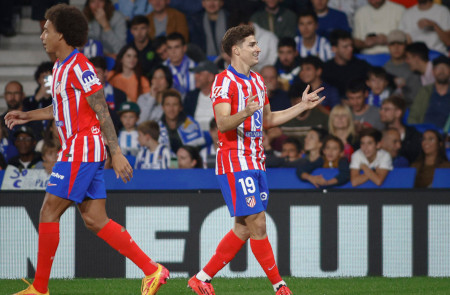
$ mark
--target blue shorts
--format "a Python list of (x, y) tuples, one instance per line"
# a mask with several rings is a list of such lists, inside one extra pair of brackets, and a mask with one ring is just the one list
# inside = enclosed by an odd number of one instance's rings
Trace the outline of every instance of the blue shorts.
[(56, 162), (47, 185), (46, 192), (50, 193), (59, 197), (73, 201), (80, 204), (85, 198), (96, 199), (106, 199), (106, 189), (104, 179), (104, 161), (100, 162)]
[(269, 194), (266, 175), (265, 171), (257, 170), (249, 170), (245, 171), (228, 173), (222, 175), (218, 175), (218, 178), (222, 193), (229, 210), (231, 216), (246, 216), (256, 214), (266, 210), (268, 203)]

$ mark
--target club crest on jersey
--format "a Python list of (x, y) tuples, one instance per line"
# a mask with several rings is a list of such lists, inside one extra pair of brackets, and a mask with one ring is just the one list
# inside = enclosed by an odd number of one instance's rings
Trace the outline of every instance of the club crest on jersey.
[(248, 207), (252, 208), (256, 205), (256, 201), (254, 196), (249, 196), (251, 197), (246, 197), (246, 203)]
[(60, 94), (61, 92), (61, 83), (59, 80), (56, 84), (56, 91), (55, 89), (56, 93), (56, 94)]
[(95, 74), (95, 73), (89, 70), (87, 70), (82, 73), (82, 83), (85, 90), (87, 92), (91, 91), (91, 87), (94, 85), (101, 85), (101, 84), (98, 78)]
[(91, 130), (92, 134), (96, 135), (100, 133), (100, 128), (99, 128), (96, 126), (92, 126)]

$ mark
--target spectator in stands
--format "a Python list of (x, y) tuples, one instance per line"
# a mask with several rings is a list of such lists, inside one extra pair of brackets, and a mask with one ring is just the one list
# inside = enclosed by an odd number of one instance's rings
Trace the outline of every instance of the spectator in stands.
[(278, 47), (277, 52), (278, 57), (275, 66), (277, 69), (281, 83), (282, 89), (287, 91), (294, 81), (298, 80), (298, 74), (300, 71), (300, 58), (296, 49), (296, 44), (294, 39), (289, 37), (284, 37), (279, 40), (277, 47)]
[(351, 175), (350, 175), (352, 186), (358, 186), (370, 180), (376, 185), (379, 186), (383, 183), (389, 172), (393, 169), (391, 156), (385, 151), (381, 149), (381, 132), (373, 128), (367, 128), (360, 132), (360, 144), (361, 148), (353, 153), (350, 165)]
[(35, 147), (37, 142), (33, 129), (27, 126), (20, 126), (14, 133), (14, 144), (18, 151), (18, 155), (12, 158), (8, 161), (8, 165), (14, 166), (21, 171), (24, 169), (31, 169), (35, 168), (35, 165), (41, 161), (42, 161), (41, 154), (35, 151)]
[(328, 133), (325, 129), (313, 127), (311, 130), (309, 130), (304, 139), (304, 150), (306, 154), (305, 157), (308, 161), (310, 163), (317, 161), (320, 157), (321, 155), (321, 151), (323, 143), (323, 139), (328, 135)]
[(214, 114), (210, 97), (211, 90), (215, 77), (218, 72), (217, 66), (209, 60), (206, 60), (199, 63), (197, 67), (193, 69), (195, 80), (195, 85), (196, 89), (187, 93), (183, 103), (184, 112), (195, 119), (200, 125), (203, 130), (208, 130), (209, 123)]
[(426, 43), (417, 42), (407, 45), (406, 49), (406, 57), (405, 62), (410, 66), (411, 71), (416, 72), (420, 74), (421, 84), (423, 86), (429, 85), (435, 83), (434, 76), (432, 70), (432, 63), (429, 59), (429, 52), (428, 47), (424, 44)]
[(167, 38), (167, 47), (169, 59), (163, 62), (164, 65), (170, 68), (173, 76), (173, 88), (180, 92), (183, 98), (187, 92), (195, 89), (195, 80), (194, 73), (189, 70), (196, 66), (195, 62), (189, 58), (186, 54), (187, 46), (184, 37), (179, 33), (171, 33)]
[(374, 54), (388, 52), (387, 43), (387, 36), (390, 31), (397, 29), (405, 8), (398, 4), (385, 0), (368, 0), (368, 4), (358, 9), (355, 14), (354, 21), (353, 35), (355, 42), (355, 47), (362, 51), (365, 54)]
[(195, 44), (200, 47), (207, 56), (219, 56), (221, 53), (221, 41), (228, 27), (228, 17), (226, 11), (222, 8), (223, 4), (223, 0), (202, 0), (201, 2), (203, 10), (191, 16), (188, 21), (191, 39), (191, 43)]
[(219, 143), (218, 138), (218, 129), (217, 124), (214, 117), (210, 120), (209, 125), (209, 134), (211, 137), (211, 144), (205, 147), (200, 150), (200, 155), (202, 159), (204, 168), (215, 168), (216, 152), (218, 148)]
[(414, 6), (405, 11), (399, 25), (399, 29), (407, 33), (410, 40), (414, 42), (424, 42), (428, 48), (442, 53), (447, 55), (448, 51), (447, 47), (450, 46), (450, 14), (447, 8), (430, 0), (419, 0), (417, 5)]
[(428, 130), (423, 134), (422, 145), (422, 150), (416, 162), (412, 163), (411, 167), (416, 168), (417, 172), (414, 186), (419, 188), (423, 188), (428, 187), (432, 184), (435, 168), (450, 168), (450, 163), (447, 158), (444, 145), (443, 140), (441, 136), (437, 131), (433, 130)]
[[(297, 171), (297, 176), (302, 180), (306, 180), (313, 184), (316, 188), (321, 187), (329, 187), (346, 184), (350, 178), (349, 164), (346, 158), (342, 157), (344, 148), (342, 141), (338, 137), (331, 135), (327, 135), (323, 141), (322, 156), (318, 158), (314, 161), (298, 167)], [(337, 168), (339, 173), (335, 176), (327, 181), (322, 175), (311, 175), (312, 172), (319, 168)]]
[(60, 143), (56, 144), (52, 141), (48, 141), (43, 144), (42, 151), (42, 161), (37, 163), (34, 168), (37, 169), (44, 169), (48, 175), (50, 175), (52, 171), (53, 167), (57, 161), (58, 157), (58, 153), (60, 148)]
[(368, 4), (368, 0), (330, 0), (328, 4), (330, 7), (338, 10), (344, 12), (347, 16), (347, 17), (350, 27), (354, 28), (354, 16), (356, 11), (361, 7)]
[(160, 135), (159, 142), (169, 146), (173, 154), (176, 154), (178, 148), (184, 145), (190, 145), (199, 147), (205, 144), (205, 139), (199, 124), (191, 117), (186, 115), (182, 110), (182, 103), (181, 94), (177, 91), (173, 89), (163, 91), (162, 96), (162, 101), (163, 115), (158, 123), (160, 127)]
[(379, 108), (375, 106), (367, 104), (366, 100), (368, 93), (365, 83), (361, 80), (354, 80), (349, 82), (346, 94), (347, 96), (348, 103), (352, 111), (354, 124), (355, 124), (356, 132), (359, 133), (362, 129), (372, 127), (381, 130), (385, 127), (382, 123), (380, 119)]
[(167, 47), (167, 38), (164, 36), (160, 36), (158, 37), (157, 37), (152, 41), (155, 51), (158, 56), (160, 60), (165, 61), (169, 58)]
[(450, 75), (450, 58), (443, 56), (441, 56), (433, 60), (433, 74), (435, 78), (435, 83), (421, 88), (412, 105), (408, 119), (408, 123), (412, 124), (423, 123), (433, 124), (441, 129), (444, 127), (450, 112), (450, 81), (449, 83)]
[(202, 159), (199, 154), (198, 149), (197, 147), (190, 146), (188, 145), (184, 145), (179, 148), (176, 154), (177, 154), (178, 166), (179, 169), (184, 169), (203, 168), (203, 164)]
[(138, 139), (140, 147), (137, 155), (135, 164), (134, 169), (140, 170), (143, 169), (150, 169), (154, 170), (169, 169), (170, 167), (170, 152), (169, 148), (165, 145), (158, 142), (160, 134), (160, 129), (158, 123), (152, 120), (150, 120), (139, 124), (137, 128), (138, 134)]
[(188, 1), (184, 0), (170, 0), (170, 7), (174, 8), (185, 14), (186, 16), (190, 16), (195, 14), (201, 11), (202, 9), (202, 0), (192, 0)]
[(297, 46), (297, 50), (301, 58), (303, 58), (311, 55), (318, 56), (321, 60), (326, 61), (330, 60), (333, 56), (330, 43), (328, 41), (325, 37), (320, 36), (316, 33), (318, 26), (318, 18), (314, 11), (310, 10), (300, 13), (298, 19), (298, 28), (300, 35), (296, 36), (295, 39)]
[(112, 71), (108, 73), (107, 79), (110, 84), (114, 87), (126, 93), (127, 101), (136, 102), (139, 95), (150, 92), (150, 86), (146, 77), (142, 75), (142, 71), (139, 62), (138, 64), (137, 50), (130, 44), (123, 47), (119, 52), (117, 56), (116, 62)]
[(278, 74), (276, 68), (269, 65), (262, 68), (260, 72), (263, 78), (265, 83), (270, 105), (272, 111), (276, 111), (283, 110), (289, 108), (291, 104), (288, 93), (280, 88), (280, 84), (278, 80)]
[(289, 137), (283, 142), (282, 147), (281, 154), (281, 158), (285, 159), (286, 162), (295, 162), (302, 158), (302, 146), (300, 140), (296, 137)]
[(139, 146), (137, 126), (136, 124), (138, 120), (140, 113), (139, 107), (136, 103), (130, 102), (123, 102), (120, 106), (117, 112), (120, 118), (123, 128), (119, 131), (118, 136), (118, 144), (121, 149), (123, 154), (127, 156), (136, 156), (139, 150)]
[(137, 51), (138, 55), (138, 61), (142, 69), (143, 75), (147, 76), (153, 68), (162, 62), (155, 50), (148, 34), (149, 30), (149, 21), (147, 17), (143, 15), (137, 15), (130, 21), (130, 31), (133, 37), (133, 41), (131, 43)]
[(287, 37), (295, 37), (296, 31), (295, 29), (296, 25), (297, 17), (295, 13), (289, 9), (282, 6), (281, 5), (282, 0), (264, 0), (265, 5), (264, 9), (256, 12), (252, 15), (250, 20), (254, 23), (258, 24), (262, 28), (270, 31), (275, 34), (278, 38)]
[(162, 92), (172, 87), (173, 80), (171, 71), (167, 67), (162, 65), (158, 65), (150, 72), (149, 76), (151, 88), (149, 93), (142, 94), (138, 98), (137, 104), (139, 105), (141, 112), (138, 122), (138, 124), (150, 120), (159, 121), (163, 113), (162, 106)]
[(381, 148), (389, 153), (392, 159), (392, 163), (394, 168), (402, 168), (409, 167), (409, 161), (404, 157), (399, 154), (402, 147), (400, 134), (397, 129), (393, 128), (386, 128), (382, 133)]
[(317, 108), (328, 115), (331, 109), (336, 105), (340, 103), (340, 99), (339, 94), (337, 89), (331, 85), (327, 83), (322, 81), (322, 76), (324, 64), (318, 57), (314, 56), (309, 56), (301, 59), (301, 70), (299, 74), (300, 79), (303, 83), (311, 85), (309, 86), (314, 90), (324, 86), (324, 90), (320, 93), (327, 98)]
[(119, 0), (117, 1), (118, 7), (118, 11), (122, 13), (125, 17), (127, 21), (128, 21), (132, 20), (135, 16), (140, 15), (148, 15), (153, 9), (152, 5), (150, 4), (148, 0)]
[[(10, 81), (6, 83), (4, 91), (4, 98), (7, 106), (7, 110), (0, 116), (1, 125), (2, 124), (6, 126), (4, 119), (5, 115), (10, 111), (15, 110), (24, 111), (28, 111), (23, 103), (25, 95), (22, 84), (17, 81)], [(28, 126), (32, 128), (37, 139), (40, 139), (42, 135), (43, 125), (41, 121), (33, 121), (23, 125), (17, 125), (11, 130), (7, 129), (8, 134), (7, 135), (8, 139), (12, 142), (14, 142), (14, 138), (13, 134), (19, 127), (24, 125)]]
[(411, 105), (413, 100), (417, 94), (421, 84), (420, 77), (418, 74), (412, 71), (406, 62), (406, 48), (407, 40), (406, 35), (403, 31), (397, 30), (393, 30), (388, 34), (387, 39), (390, 58), (383, 67), (386, 71), (386, 72), (394, 77), (394, 82), (397, 88), (396, 92), (401, 93), (405, 100), (408, 107)]
[(4, 123), (4, 121), (0, 121), (0, 152), (1, 158), (5, 161), (5, 165), (7, 163), (9, 159), (17, 155), (18, 153), (16, 148), (13, 143), (8, 137), (8, 132), (7, 128)]
[(89, 28), (88, 33), (88, 39), (92, 39), (100, 41), (102, 43), (105, 54), (112, 56), (115, 56), (126, 43), (127, 30), (126, 25), (126, 21), (124, 17), (120, 12), (116, 11), (111, 0), (87, 0), (83, 8), (83, 12), (87, 19)]
[(409, 163), (414, 162), (417, 158), (420, 152), (420, 146), (422, 138), (422, 134), (416, 130), (413, 126), (405, 125), (401, 122), (404, 115), (405, 109), (405, 103), (404, 99), (398, 96), (391, 96), (382, 102), (382, 105), (380, 109), (380, 119), (387, 129), (394, 128), (399, 132), (401, 140), (401, 148), (399, 154), (407, 159)]
[(350, 161), (352, 153), (359, 147), (358, 145), (356, 133), (352, 113), (349, 107), (343, 104), (339, 104), (341, 105), (337, 105), (331, 110), (328, 123), (328, 129), (330, 134), (336, 136), (343, 142), (344, 146), (344, 156)]
[(346, 86), (349, 81), (366, 76), (369, 66), (366, 62), (356, 58), (353, 55), (353, 41), (349, 32), (340, 30), (335, 30), (330, 35), (330, 41), (334, 55), (334, 58), (325, 63), (322, 77), (324, 81), (332, 85), (338, 89), (341, 98), (345, 97)]
[(341, 11), (332, 8), (328, 6), (328, 0), (311, 0), (312, 5), (315, 12), (318, 18), (318, 25), (317, 34), (324, 37), (328, 39), (331, 32), (336, 29), (340, 29), (346, 31), (351, 32), (346, 15)]
[(367, 77), (366, 84), (369, 89), (369, 93), (367, 99), (368, 104), (379, 108), (381, 106), (381, 102), (390, 96), (391, 90), (388, 86), (389, 86), (388, 75), (385, 69), (381, 67), (371, 67), (367, 73)]
[(54, 119), (51, 119), (45, 129), (43, 134), (43, 138), (37, 142), (35, 149), (35, 151), (43, 153), (42, 152), (43, 147), (46, 142), (50, 142), (54, 145), (60, 147), (60, 143), (58, 131), (56, 127)]
[(48, 80), (48, 76), (52, 76), (53, 62), (43, 62), (38, 65), (34, 74), (34, 78), (38, 85), (35, 91), (34, 95), (26, 97), (23, 102), (24, 108), (30, 110), (47, 107), (52, 104), (51, 87), (51, 81)]
[(153, 11), (149, 14), (147, 16), (150, 22), (149, 35), (152, 40), (159, 36), (167, 36), (171, 34), (176, 32), (182, 35), (186, 43), (189, 39), (189, 32), (186, 17), (183, 13), (173, 8), (169, 7), (170, 0), (149, 0), (149, 3), (153, 6)]

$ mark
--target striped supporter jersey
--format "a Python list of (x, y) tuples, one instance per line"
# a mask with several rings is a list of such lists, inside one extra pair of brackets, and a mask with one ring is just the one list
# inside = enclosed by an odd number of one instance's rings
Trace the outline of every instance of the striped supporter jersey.
[(88, 104), (87, 97), (103, 88), (98, 78), (93, 66), (84, 55), (75, 50), (63, 61), (57, 60), (54, 65), (52, 73), (52, 89), (53, 113), (61, 144), (61, 149), (58, 155), (58, 161), (69, 162), (99, 162), (106, 159), (106, 150), (103, 141), (100, 129), (100, 124), (95, 113)]
[[(216, 175), (247, 170), (265, 170), (265, 160), (264, 149), (262, 144), (263, 136), (263, 108), (262, 108), (249, 117), (235, 129), (222, 133), (218, 130), (219, 140), (219, 146), (216, 156)], [(249, 77), (237, 72), (233, 67), (229, 66), (228, 68), (216, 76), (211, 93), (211, 98), (214, 108), (216, 104), (223, 103), (228, 103), (232, 106), (230, 115), (234, 115), (245, 108), (247, 99), (251, 96), (258, 95), (254, 100), (262, 106), (269, 104), (269, 100), (267, 96), (266, 89), (263, 79), (258, 73), (251, 71)]]

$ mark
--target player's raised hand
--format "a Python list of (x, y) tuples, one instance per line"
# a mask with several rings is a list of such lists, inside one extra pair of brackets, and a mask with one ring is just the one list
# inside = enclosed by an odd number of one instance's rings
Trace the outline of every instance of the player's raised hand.
[(132, 179), (133, 175), (133, 170), (127, 159), (125, 157), (119, 150), (116, 154), (112, 156), (112, 166), (115, 172), (117, 179), (120, 177), (124, 183), (126, 183)]
[(17, 125), (27, 124), (30, 120), (29, 113), (15, 110), (7, 113), (4, 117), (6, 126), (10, 129)]
[(325, 87), (321, 87), (310, 93), (308, 93), (310, 89), (310, 85), (308, 85), (302, 95), (302, 99), (300, 103), (306, 107), (306, 109), (311, 109), (315, 107), (321, 103), (325, 98), (325, 96), (321, 97), (319, 97), (318, 93), (325, 89), (323, 88)]
[(257, 96), (258, 95), (253, 95), (247, 99), (247, 103), (246, 105), (245, 112), (247, 116), (247, 117), (252, 116), (254, 112), (262, 108), (262, 106), (260, 106), (258, 102), (255, 101), (255, 99)]

